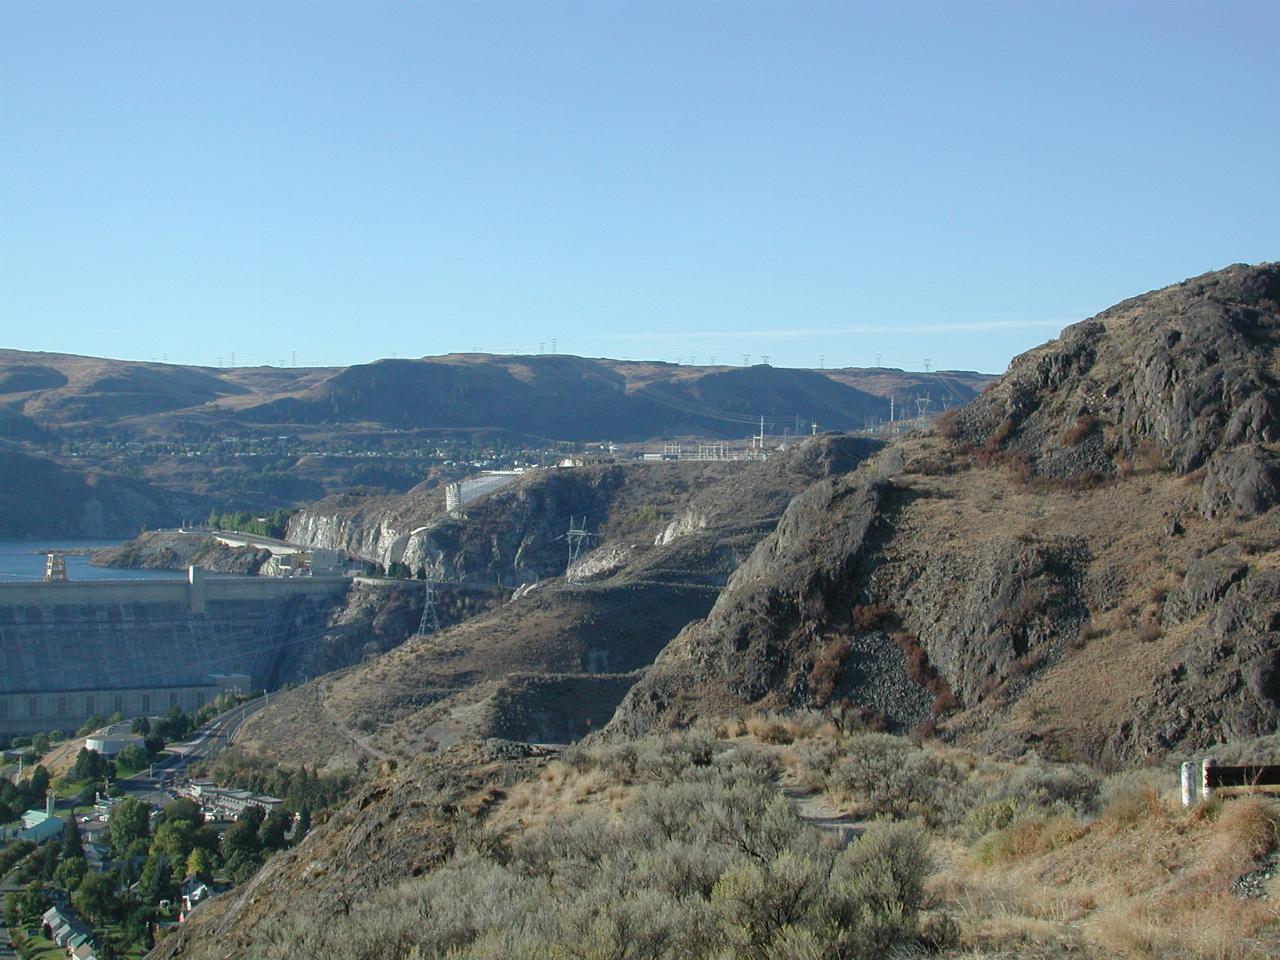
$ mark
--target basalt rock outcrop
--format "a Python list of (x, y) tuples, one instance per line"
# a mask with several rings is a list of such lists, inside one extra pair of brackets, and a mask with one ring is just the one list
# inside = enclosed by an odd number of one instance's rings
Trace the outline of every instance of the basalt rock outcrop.
[(817, 482), (792, 502), (780, 523), (733, 576), (708, 615), (682, 630), (622, 702), (609, 730), (632, 733), (713, 713), (847, 701), (901, 730), (916, 725), (999, 751), (1041, 750), (1109, 762), (1198, 748), (1228, 737), (1258, 736), (1280, 722), (1280, 536), (1274, 506), (1280, 498), (1279, 420), (1280, 265), (1230, 267), (1120, 304), (1017, 359), (991, 389), (926, 432), (908, 436), (850, 475)]

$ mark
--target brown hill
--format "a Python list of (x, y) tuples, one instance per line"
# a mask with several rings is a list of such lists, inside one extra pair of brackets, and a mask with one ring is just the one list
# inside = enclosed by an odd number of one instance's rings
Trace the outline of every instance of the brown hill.
[(1056, 753), (1111, 761), (1200, 746), (1273, 729), (1280, 715), (1280, 553), (1276, 525), (1276, 338), (1280, 330), (1280, 266), (1233, 267), (1122, 303), (1017, 359), (994, 388), (929, 433), (906, 438), (854, 474), (817, 484), (794, 501), (775, 530), (734, 575), (708, 616), (682, 631), (623, 703), (611, 729), (634, 732), (735, 705), (817, 704), (845, 697), (903, 728), (917, 725), (1014, 751), (1032, 745)]
[(890, 370), (811, 371), (768, 367), (699, 367), (564, 356), (502, 356), (466, 354), (408, 360), (385, 360), (338, 369), (269, 367), (222, 369), (0, 350), (0, 431), (10, 436), (36, 440), (44, 430), (91, 437), (111, 428), (117, 437), (167, 438), (232, 432), (269, 434), (282, 426), (322, 431), (387, 429), (498, 430), (513, 434), (565, 440), (603, 439), (636, 440), (679, 435), (748, 436), (764, 415), (771, 431), (806, 432), (814, 420), (827, 429), (861, 428), (868, 417), (883, 418), (887, 392), (929, 393), (940, 406), (972, 397), (989, 378), (963, 373), (914, 374)]
[[(439, 519), (420, 536), (431, 551), (445, 546), (445, 573), (463, 573), (466, 586), (529, 583), (509, 602), (436, 635), (414, 638), (372, 662), (284, 695), (245, 727), (246, 744), (267, 755), (293, 758), (320, 764), (349, 764), (362, 753), (403, 756), (473, 735), (518, 735), (541, 741), (570, 741), (602, 726), (637, 675), (686, 624), (706, 614), (732, 570), (773, 527), (791, 497), (824, 475), (847, 471), (880, 446), (873, 441), (820, 435), (764, 463), (673, 462), (541, 472), (472, 506), (466, 520)], [(572, 512), (586, 515), (600, 542), (581, 562), (582, 583), (564, 581), (565, 545), (558, 541)]]

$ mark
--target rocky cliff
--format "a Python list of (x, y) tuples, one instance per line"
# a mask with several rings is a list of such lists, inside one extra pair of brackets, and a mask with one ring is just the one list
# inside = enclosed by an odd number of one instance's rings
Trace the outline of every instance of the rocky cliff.
[[(777, 522), (793, 496), (821, 479), (847, 472), (879, 448), (878, 442), (839, 436), (817, 436), (764, 462), (654, 463), (542, 472), (469, 507), (467, 520), (440, 522), (424, 539), (438, 547), (454, 535), (445, 570), (465, 573), (462, 584), (493, 583), (501, 574), (509, 600), (436, 635), (416, 638), (359, 668), (286, 696), (246, 727), (244, 735), (256, 749), (274, 755), (280, 744), (351, 742), (354, 736), (377, 755), (406, 756), (472, 735), (510, 735), (519, 730), (541, 739), (570, 739), (600, 728), (643, 667), (689, 622), (705, 616), (732, 572)], [(559, 540), (571, 513), (587, 521), (599, 544), (580, 561), (581, 582), (564, 581), (567, 547)], [(681, 525), (677, 519), (696, 515), (699, 522)], [(523, 576), (527, 585), (510, 593)]]
[(1280, 719), (1279, 543), (1274, 510), (1280, 266), (1232, 267), (1120, 304), (1017, 359), (995, 387), (926, 434), (907, 437), (852, 475), (816, 484), (793, 501), (780, 523), (732, 578), (707, 617), (682, 630), (620, 707), (611, 729), (630, 732), (685, 720), (707, 711), (849, 700), (898, 728), (916, 727), (1015, 752), (1030, 747), (1106, 761), (1160, 753), (1267, 731)]

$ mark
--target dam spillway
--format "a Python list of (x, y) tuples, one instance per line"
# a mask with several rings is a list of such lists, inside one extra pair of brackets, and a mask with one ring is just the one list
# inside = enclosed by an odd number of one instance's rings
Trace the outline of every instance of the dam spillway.
[(193, 710), (230, 685), (272, 690), (289, 678), (289, 668), (308, 643), (318, 641), (334, 608), (343, 601), (350, 584), (345, 578), (210, 577), (194, 567), (187, 580), (117, 581), (0, 584), (0, 736), (77, 728), (91, 715), (163, 713), (172, 706)]

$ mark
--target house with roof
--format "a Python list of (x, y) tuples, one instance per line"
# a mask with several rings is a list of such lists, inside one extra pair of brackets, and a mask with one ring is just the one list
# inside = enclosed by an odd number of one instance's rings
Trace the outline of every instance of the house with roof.
[(69, 954), (74, 947), (86, 944), (92, 945), (92, 930), (71, 907), (59, 906), (51, 906), (41, 917), (43, 926), (49, 929), (49, 938), (59, 946), (68, 949)]
[(28, 840), (39, 844), (62, 836), (64, 825), (64, 820), (54, 815), (55, 797), (50, 793), (46, 800), (46, 808), (42, 810), (29, 810), (22, 813), (19, 827), (8, 830), (5, 839)]

